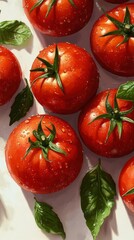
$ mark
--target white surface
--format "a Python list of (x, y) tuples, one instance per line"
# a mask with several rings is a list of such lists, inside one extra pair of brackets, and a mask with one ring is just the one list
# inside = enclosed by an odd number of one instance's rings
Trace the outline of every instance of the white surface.
[[(62, 239), (59, 237), (55, 237), (42, 233), (35, 223), (33, 215), (33, 207), (34, 203), (33, 194), (22, 190), (11, 178), (6, 168), (4, 154), (4, 147), (7, 139), (11, 131), (18, 123), (16, 123), (9, 127), (9, 113), (14, 97), (8, 104), (7, 104), (0, 108), (0, 239), (3, 240), (51, 240)], [(87, 26), (82, 30), (74, 35), (62, 38), (55, 38), (42, 35), (34, 30), (24, 14), (21, 1), (15, 0), (0, 0), (0, 21), (15, 19), (25, 22), (30, 28), (33, 34), (33, 38), (21, 48), (8, 46), (17, 57), (21, 65), (23, 72), (23, 77), (29, 78), (29, 72), (32, 63), (40, 50), (49, 44), (65, 41), (75, 43), (84, 48), (90, 52), (89, 41), (89, 32), (95, 20), (101, 14), (101, 12), (95, 0), (93, 15)], [(86, 226), (84, 218), (80, 206), (79, 188), (83, 177), (89, 168), (97, 163), (98, 156), (90, 152), (87, 148), (83, 146), (85, 151), (84, 163), (81, 172), (75, 182), (64, 190), (54, 194), (46, 195), (38, 195), (36, 199), (45, 201), (53, 206), (60, 217), (63, 223), (67, 237), (66, 240), (93, 240), (90, 232)], [(110, 216), (105, 222), (98, 237), (99, 240), (134, 240), (134, 235), (133, 231), (134, 225), (134, 215), (127, 210), (119, 196), (118, 191), (118, 184), (117, 186), (117, 193), (116, 204)], [(102, 167), (112, 175), (116, 183), (118, 183), (118, 176), (120, 171), (126, 160), (133, 156), (133, 153), (123, 158), (111, 159), (102, 158)], [(113, 88), (131, 78), (118, 77), (107, 72), (98, 65), (100, 74), (100, 80), (99, 91), (111, 87)], [(44, 113), (43, 109), (36, 101), (33, 106), (25, 118), (33, 114), (40, 113)], [(59, 116), (62, 118), (66, 119), (76, 130), (77, 114), (69, 116)], [(106, 3), (103, 0), (98, 3), (106, 9), (112, 9), (115, 5)], [(22, 82), (19, 91), (24, 86), (24, 82)]]

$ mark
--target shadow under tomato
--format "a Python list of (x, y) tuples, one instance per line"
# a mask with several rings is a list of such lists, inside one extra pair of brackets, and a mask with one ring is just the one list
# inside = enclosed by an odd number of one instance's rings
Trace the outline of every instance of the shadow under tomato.
[(6, 210), (4, 205), (1, 199), (0, 200), (0, 226), (1, 226), (4, 218), (8, 219), (6, 218), (8, 218)]
[(128, 215), (130, 222), (134, 230), (134, 213), (129, 210), (124, 203), (124, 206)]
[(65, 115), (61, 114), (57, 114), (52, 112), (47, 111), (44, 107), (44, 112), (45, 110), (46, 114), (52, 115), (58, 117), (62, 119), (72, 126), (72, 127), (75, 131), (77, 135), (79, 138), (80, 139), (79, 135), (78, 134), (78, 130), (77, 125), (79, 112), (71, 114), (66, 114), (68, 115), (64, 114)]
[(42, 48), (44, 48), (48, 46), (49, 45), (53, 45), (51, 44), (62, 42), (66, 42), (78, 44), (80, 37), (81, 33), (79, 32), (73, 34), (68, 36), (62, 37), (55, 37), (44, 34), (39, 32), (40, 31), (35, 30), (37, 37), (38, 35), (38, 40), (39, 38), (41, 45), (42, 43)]

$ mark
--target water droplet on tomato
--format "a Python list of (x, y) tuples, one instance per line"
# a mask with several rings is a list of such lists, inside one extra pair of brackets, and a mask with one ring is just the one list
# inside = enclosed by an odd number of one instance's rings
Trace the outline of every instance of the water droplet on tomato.
[(24, 129), (20, 135), (23, 139), (24, 138), (27, 137), (30, 133), (30, 131), (25, 129), (25, 131)]
[(71, 148), (67, 148), (67, 151), (70, 152), (71, 152)]
[(65, 132), (65, 128), (63, 128), (61, 129), (64, 134)]
[(91, 121), (96, 117), (96, 113), (94, 112), (93, 111), (90, 115), (90, 121)]
[(65, 167), (67, 170), (68, 166), (68, 163), (65, 163)]
[(39, 160), (42, 160), (43, 158), (42, 153), (40, 153), (39, 158)]
[(97, 139), (97, 143), (101, 145), (104, 143), (100, 140), (98, 139)]
[(52, 49), (48, 50), (52, 53), (54, 52), (54, 49)]
[(26, 124), (30, 122), (28, 119), (26, 120), (25, 121)]
[(104, 128), (106, 127), (106, 123), (104, 123), (101, 125), (103, 129)]
[(116, 155), (118, 151), (116, 150), (118, 149), (114, 148), (111, 150), (111, 154), (115, 155), (114, 154)]

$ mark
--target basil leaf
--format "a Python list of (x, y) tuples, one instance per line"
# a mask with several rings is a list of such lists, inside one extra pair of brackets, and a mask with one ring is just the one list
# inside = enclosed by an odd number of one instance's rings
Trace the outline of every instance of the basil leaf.
[(14, 102), (12, 106), (11, 105), (11, 110), (9, 115), (10, 119), (10, 121), (9, 125), (11, 125), (16, 121), (17, 121), (26, 115), (26, 114), (29, 110), (32, 105), (33, 105), (33, 101), (34, 101), (32, 93), (28, 85), (28, 83), (26, 79), (25, 80), (27, 85), (26, 86), (16, 97)]
[(134, 81), (129, 81), (125, 83), (120, 85), (117, 92), (117, 98), (123, 99), (131, 101), (134, 101)]
[(9, 20), (11, 21), (6, 21), (0, 22), (0, 44), (15, 45), (22, 45), (26, 40), (30, 38), (32, 34), (28, 26), (24, 23), (20, 21), (14, 20)]
[(86, 174), (82, 181), (81, 187), (80, 189), (81, 203), (81, 207), (85, 217), (86, 223), (92, 234), (94, 240), (95, 240), (106, 217), (110, 214), (111, 210), (114, 205), (114, 197), (116, 194), (116, 187), (114, 182), (111, 176), (107, 172), (103, 171), (99, 163), (98, 165)]
[(122, 195), (122, 197), (129, 195), (130, 195), (134, 194), (134, 188), (131, 189), (127, 191), (127, 192)]
[(64, 231), (63, 226), (57, 214), (54, 212), (52, 207), (46, 203), (42, 202), (40, 202), (35, 199), (34, 214), (35, 220), (38, 227), (42, 230), (48, 233), (59, 235), (64, 239), (65, 239), (66, 235)]

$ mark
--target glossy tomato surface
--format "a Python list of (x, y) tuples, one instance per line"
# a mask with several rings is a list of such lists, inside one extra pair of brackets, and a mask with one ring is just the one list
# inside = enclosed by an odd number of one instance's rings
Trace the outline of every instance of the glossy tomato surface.
[(121, 196), (124, 202), (129, 209), (133, 212), (134, 212), (134, 194), (130, 194), (126, 196), (122, 196), (123, 195), (130, 190), (134, 188), (134, 157), (132, 157), (132, 158), (128, 160), (122, 169), (119, 176), (119, 191)]
[[(109, 95), (108, 100), (111, 106), (115, 105), (114, 104), (114, 101), (115, 95), (117, 91), (116, 89), (112, 89), (110, 90), (106, 90), (102, 92), (95, 96), (91, 102), (82, 110), (79, 117), (78, 126), (80, 134), (81, 137), (86, 146), (92, 151), (99, 155), (107, 157), (120, 157), (125, 155), (133, 151), (134, 149), (134, 125), (133, 123), (129, 123), (125, 121), (122, 121), (122, 134), (120, 138), (119, 137), (119, 136), (117, 125), (114, 129), (110, 135), (108, 139), (107, 137), (110, 126), (110, 120), (106, 118), (96, 119), (94, 122), (93, 119), (103, 114), (106, 114), (106, 106), (105, 108), (106, 98), (109, 92)], [(118, 104), (120, 111), (125, 111), (131, 108), (132, 107), (132, 103), (128, 101), (124, 100), (121, 100), (117, 99)], [(134, 120), (134, 111), (131, 112), (131, 113), (126, 116)]]
[[(116, 31), (118, 28), (107, 17), (104, 13), (98, 20), (97, 20), (93, 26), (90, 37), (91, 49), (97, 60), (101, 65), (103, 67), (107, 70), (115, 74), (123, 76), (134, 76), (134, 37), (130, 37), (127, 42), (120, 44), (124, 39), (124, 37), (119, 35), (120, 34), (115, 35), (103, 36), (103, 35), (112, 31)], [(131, 25), (132, 24), (134, 24), (134, 14), (133, 16), (134, 8), (134, 3), (127, 3), (119, 5), (118, 6), (108, 12), (109, 15), (119, 21), (123, 23), (125, 17), (126, 7), (128, 7), (130, 14)]]
[(22, 76), (22, 73), (20, 65), (16, 57), (11, 51), (6, 48), (2, 46), (0, 46), (0, 106), (5, 104), (6, 103), (10, 100), (17, 90), (20, 84)]
[[(30, 73), (30, 80), (33, 92), (35, 96), (39, 103), (49, 110), (58, 113), (67, 114), (76, 112), (82, 108), (95, 94), (97, 90), (99, 82), (99, 76), (98, 71), (96, 65), (93, 60), (89, 53), (83, 49), (73, 44), (67, 43), (59, 43), (57, 44), (59, 55), (59, 65), (58, 70), (59, 74), (63, 87), (63, 92), (57, 83), (55, 77), (39, 78), (43, 73), (40, 71), (34, 71)], [(44, 49), (39, 53), (38, 57), (46, 60), (53, 65), (54, 59), (56, 46), (57, 45), (53, 44)], [(37, 57), (34, 61), (31, 69), (46, 68), (45, 64), (41, 62)]]
[(72, 1), (66, 0), (57, 1), (56, 0), (48, 15), (47, 12), (51, 2), (51, 0), (45, 1), (45, 0), (36, 8), (32, 11), (31, 10), (33, 7), (37, 2), (36, 0), (23, 0), (23, 4), (24, 10), (29, 20), (34, 27), (38, 30), (48, 35), (55, 36), (64, 36), (69, 35), (78, 31), (84, 27), (88, 22), (91, 16), (93, 9), (93, 0), (73, 0), (74, 5), (70, 3)]
[[(48, 193), (55, 192), (64, 188), (70, 184), (76, 178), (80, 171), (82, 165), (83, 159), (83, 153), (81, 144), (76, 134), (70, 125), (65, 121), (53, 116), (47, 115), (35, 115), (19, 124), (13, 131), (9, 137), (7, 141), (5, 152), (7, 167), (11, 175), (16, 182), (23, 188), (29, 191), (37, 193)], [(56, 152), (48, 148), (48, 156), (49, 157), (45, 158), (40, 147), (31, 149), (29, 153), (25, 155), (27, 151), (30, 146), (29, 138), (35, 142), (36, 140), (33, 131), (37, 129), (40, 121), (44, 133), (45, 133), (47, 137), (50, 133), (50, 128), (52, 131), (52, 124), (55, 126), (56, 132), (53, 142), (58, 148), (62, 149), (66, 154)]]

